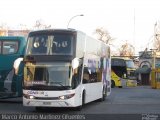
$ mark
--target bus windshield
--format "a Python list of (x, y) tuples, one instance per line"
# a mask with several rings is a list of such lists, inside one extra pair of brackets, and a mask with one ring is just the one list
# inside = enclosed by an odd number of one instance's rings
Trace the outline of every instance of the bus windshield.
[(69, 89), (71, 86), (71, 81), (70, 77), (71, 69), (70, 64), (65, 62), (54, 62), (52, 63), (48, 63), (46, 64), (42, 63), (38, 63), (34, 64), (30, 63), (26, 64), (24, 70), (24, 87), (31, 88), (31, 89), (52, 90), (58, 90)]
[(135, 68), (135, 66), (133, 60), (126, 60), (127, 69), (128, 68)]
[(26, 53), (28, 55), (32, 55), (30, 54), (35, 55), (72, 55), (73, 53), (73, 37), (74, 39), (73, 35), (65, 33), (59, 33), (49, 34), (49, 35), (45, 33), (41, 34), (37, 34), (31, 35), (28, 37), (28, 41)]

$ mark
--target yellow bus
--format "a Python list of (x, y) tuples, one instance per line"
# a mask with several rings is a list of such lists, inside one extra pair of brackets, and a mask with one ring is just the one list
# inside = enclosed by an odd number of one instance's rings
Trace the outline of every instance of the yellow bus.
[(122, 86), (122, 80), (134, 80), (136, 79), (135, 72), (136, 68), (135, 67), (133, 60), (129, 58), (119, 57), (112, 57), (111, 62), (111, 70), (112, 68), (111, 77), (111, 86), (112, 88), (117, 87), (122, 88), (123, 84)]
[(121, 79), (112, 69), (111, 71), (111, 81), (112, 79), (111, 83), (111, 87), (114, 88), (116, 86), (120, 88), (122, 88), (122, 84)]

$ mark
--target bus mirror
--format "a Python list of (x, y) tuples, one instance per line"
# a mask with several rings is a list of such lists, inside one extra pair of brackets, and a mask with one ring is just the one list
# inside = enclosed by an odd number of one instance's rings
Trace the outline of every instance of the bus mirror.
[(79, 59), (78, 58), (74, 58), (72, 61), (72, 68), (75, 69), (79, 66)]
[(13, 66), (15, 70), (15, 74), (18, 75), (19, 66), (21, 62), (22, 60), (23, 62), (23, 58), (18, 58), (14, 61), (14, 65)]
[(89, 74), (91, 74), (91, 70), (89, 68), (88, 70)]

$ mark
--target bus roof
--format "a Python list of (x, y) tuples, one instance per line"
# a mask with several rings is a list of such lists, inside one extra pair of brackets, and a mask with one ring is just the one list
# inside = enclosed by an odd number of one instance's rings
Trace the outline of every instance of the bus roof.
[(25, 38), (22, 36), (0, 36), (0, 40), (23, 40)]
[(118, 59), (129, 60), (133, 60), (131, 58), (127, 57), (116, 57), (112, 56), (112, 59)]
[[(32, 37), (32, 35), (44, 33), (54, 33), (52, 32), (61, 33), (61, 32), (68, 33), (80, 33), (85, 35), (89, 37), (91, 36), (89, 36), (85, 33), (79, 30), (73, 29), (69, 29), (71, 28), (67, 29), (48, 29), (38, 30), (32, 31), (28, 34), (31, 35)], [(96, 39), (94, 40), (98, 40), (96, 41), (103, 43), (109, 46), (108, 44), (107, 44), (103, 41)]]
[(81, 31), (74, 29), (46, 29), (44, 30), (40, 30), (32, 31), (28, 34), (30, 35), (34, 34), (32, 35), (39, 33), (46, 33), (59, 32), (72, 33), (76, 32), (80, 32), (84, 34), (86, 34)]

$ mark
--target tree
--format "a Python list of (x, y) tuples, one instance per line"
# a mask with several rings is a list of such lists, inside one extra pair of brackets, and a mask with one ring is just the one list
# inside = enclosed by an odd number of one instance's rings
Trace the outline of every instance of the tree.
[(0, 36), (5, 36), (9, 33), (7, 33), (8, 31), (8, 27), (6, 23), (1, 23), (0, 28)]
[(114, 39), (110, 36), (110, 35), (108, 31), (102, 27), (98, 28), (95, 30), (95, 32), (99, 40), (103, 41), (108, 44)]
[(38, 19), (40, 20), (36, 20), (34, 27), (33, 25), (34, 29), (47, 29), (51, 28), (51, 25), (46, 25), (43, 21), (42, 19)]
[(133, 56), (134, 54), (134, 50), (135, 52), (134, 46), (130, 44), (127, 42), (123, 44), (122, 43), (120, 50), (120, 56)]

